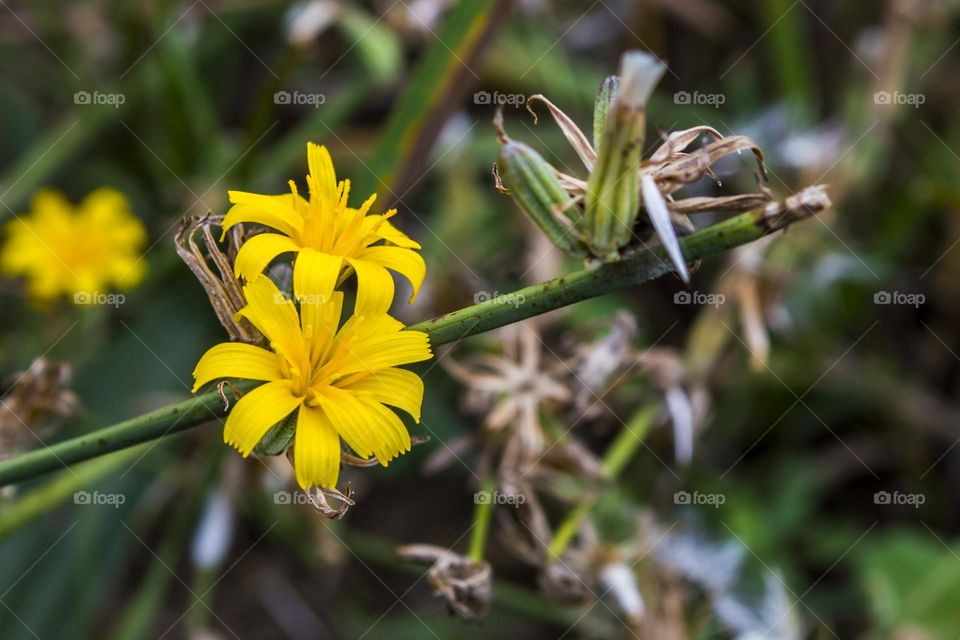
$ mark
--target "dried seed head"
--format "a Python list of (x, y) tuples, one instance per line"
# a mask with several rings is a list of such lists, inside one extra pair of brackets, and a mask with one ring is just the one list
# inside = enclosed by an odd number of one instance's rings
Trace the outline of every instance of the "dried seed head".
[(484, 561), (473, 561), (468, 558), (438, 546), (423, 544), (413, 544), (396, 548), (397, 555), (404, 560), (422, 563), (433, 563), (426, 575), (435, 595), (444, 599), (452, 612), (470, 620), (477, 620), (484, 617), (489, 610), (492, 594), (492, 582), (493, 574), (490, 565)]
[(630, 347), (637, 334), (637, 321), (634, 315), (625, 311), (618, 311), (613, 318), (606, 333), (595, 341), (578, 346), (570, 368), (575, 372), (572, 382), (575, 390), (575, 407), (579, 415), (586, 417), (595, 417), (601, 413), (605, 404), (597, 400), (604, 398), (614, 385), (622, 381), (622, 376), (614, 376), (632, 355)]
[(538, 577), (538, 586), (550, 599), (572, 603), (583, 603), (589, 601), (593, 595), (593, 589), (587, 581), (570, 567), (568, 563), (557, 563), (548, 564)]
[(460, 363), (450, 358), (442, 360), (445, 369), (468, 388), (472, 404), (486, 413), (484, 424), (488, 436), (492, 439), (506, 440), (501, 465), (502, 470), (525, 469), (541, 457), (544, 438), (541, 411), (544, 407), (568, 402), (570, 397), (566, 383), (545, 366), (539, 332), (534, 322), (526, 321), (503, 328), (497, 333), (504, 355), (477, 354)]
[(33, 362), (26, 371), (13, 374), (7, 384), (0, 386), (3, 401), (0, 405), (0, 459), (14, 451), (25, 448), (37, 442), (36, 432), (47, 426), (51, 416), (62, 418), (75, 414), (80, 406), (79, 398), (68, 388), (71, 382), (71, 368), (69, 364), (54, 362), (40, 357)]

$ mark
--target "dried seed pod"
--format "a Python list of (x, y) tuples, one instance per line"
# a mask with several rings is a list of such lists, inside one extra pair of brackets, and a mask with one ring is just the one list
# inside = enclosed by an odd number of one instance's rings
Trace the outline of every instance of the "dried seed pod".
[(522, 209), (558, 248), (569, 254), (581, 256), (585, 254), (583, 242), (565, 213), (575, 207), (574, 202), (560, 183), (553, 168), (539, 153), (529, 146), (509, 138), (502, 129), (502, 117), (499, 112), (494, 122), (501, 145), (501, 149), (495, 169), (499, 189), (504, 192), (504, 187)]
[(665, 70), (665, 66), (653, 56), (639, 51), (630, 51), (622, 57), (619, 88), (615, 100), (611, 103), (597, 152), (597, 162), (587, 182), (585, 197), (585, 213), (580, 228), (589, 239), (595, 254), (604, 258), (615, 258), (618, 249), (630, 241), (639, 206), (639, 173), (645, 126), (645, 105), (653, 89)]

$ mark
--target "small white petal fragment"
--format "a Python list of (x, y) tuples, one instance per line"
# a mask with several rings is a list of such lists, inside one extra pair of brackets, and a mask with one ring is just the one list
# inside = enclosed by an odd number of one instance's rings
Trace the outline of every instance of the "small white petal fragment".
[(209, 496), (199, 525), (194, 534), (191, 551), (191, 558), (194, 566), (201, 569), (210, 570), (221, 565), (228, 552), (233, 538), (234, 523), (234, 510), (229, 498), (221, 491), (217, 490)]
[(290, 11), (292, 15), (287, 28), (287, 38), (290, 44), (299, 47), (306, 47), (331, 26), (337, 17), (339, 10), (338, 3), (331, 0), (316, 0), (296, 6)]
[(666, 201), (656, 185), (653, 177), (649, 174), (643, 174), (641, 178), (642, 196), (647, 214), (657, 234), (674, 264), (680, 276), (684, 282), (689, 282), (689, 275), (685, 261), (683, 257), (679, 242), (672, 224)]
[(675, 457), (678, 463), (685, 466), (690, 463), (693, 454), (694, 442), (694, 429), (693, 408), (687, 395), (681, 387), (674, 386), (667, 389), (665, 395), (668, 410), (674, 427)]
[(621, 60), (620, 75), (620, 84), (618, 100), (628, 106), (637, 108), (645, 106), (654, 89), (666, 70), (666, 66), (653, 55), (635, 49), (624, 54)]
[(637, 584), (635, 576), (631, 568), (621, 562), (617, 562), (604, 566), (600, 573), (600, 581), (614, 597), (624, 614), (629, 618), (632, 623), (637, 624), (641, 622), (645, 613), (645, 604)]

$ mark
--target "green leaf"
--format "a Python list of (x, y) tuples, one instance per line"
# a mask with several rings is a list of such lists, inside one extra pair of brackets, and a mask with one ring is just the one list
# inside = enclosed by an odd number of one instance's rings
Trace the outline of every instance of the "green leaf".
[(270, 428), (254, 449), (254, 454), (258, 456), (271, 456), (283, 454), (286, 450), (293, 442), (297, 422), (298, 412), (294, 412)]

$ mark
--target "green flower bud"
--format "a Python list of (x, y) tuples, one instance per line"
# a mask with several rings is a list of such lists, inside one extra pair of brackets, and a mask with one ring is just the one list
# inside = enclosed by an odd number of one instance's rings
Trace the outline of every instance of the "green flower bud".
[(568, 210), (575, 210), (574, 202), (560, 182), (552, 166), (535, 150), (526, 144), (509, 139), (501, 129), (497, 121), (501, 148), (496, 167), (499, 181), (521, 208), (548, 237), (554, 244), (568, 254), (581, 256), (585, 254), (585, 248), (581, 237), (567, 216)]
[(597, 150), (597, 162), (588, 180), (585, 196), (585, 215), (580, 225), (581, 231), (588, 237), (594, 252), (599, 256), (608, 259), (614, 257), (619, 249), (630, 241), (639, 206), (639, 172), (645, 125), (645, 106), (653, 89), (665, 70), (664, 65), (651, 55), (636, 50), (624, 54), (621, 63), (619, 89), (610, 104)]

